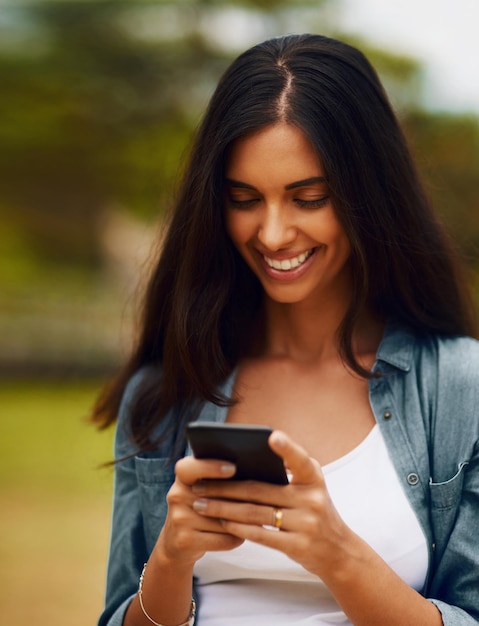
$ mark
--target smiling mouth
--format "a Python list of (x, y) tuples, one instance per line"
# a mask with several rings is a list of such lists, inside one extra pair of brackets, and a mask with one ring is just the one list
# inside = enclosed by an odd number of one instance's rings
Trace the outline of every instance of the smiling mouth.
[(288, 271), (299, 267), (309, 259), (314, 252), (314, 248), (306, 252), (302, 253), (295, 257), (288, 259), (279, 260), (273, 259), (263, 255), (264, 260), (268, 266), (274, 269), (281, 271)]

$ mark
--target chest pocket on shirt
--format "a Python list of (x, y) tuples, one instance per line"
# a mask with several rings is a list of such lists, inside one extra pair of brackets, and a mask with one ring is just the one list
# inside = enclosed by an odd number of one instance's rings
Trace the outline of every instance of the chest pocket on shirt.
[(455, 475), (447, 481), (438, 483), (432, 481), (432, 477), (429, 481), (432, 507), (439, 510), (443, 510), (455, 507), (460, 499), (463, 485), (465, 472), (464, 469), (469, 463), (467, 461), (459, 464), (458, 469)]
[(438, 483), (434, 482), (430, 479), (429, 485), (430, 489), (431, 505), (431, 513), (433, 524), (436, 530), (444, 536), (450, 535), (456, 516), (458, 507), (461, 499), (466, 467), (468, 463), (467, 461), (459, 464), (456, 474), (446, 481)]
[(138, 481), (140, 505), (142, 514), (147, 547), (149, 552), (153, 549), (160, 531), (164, 524), (167, 513), (166, 495), (175, 478), (174, 469), (174, 465), (165, 458), (154, 458), (137, 456), (135, 459), (135, 467)]

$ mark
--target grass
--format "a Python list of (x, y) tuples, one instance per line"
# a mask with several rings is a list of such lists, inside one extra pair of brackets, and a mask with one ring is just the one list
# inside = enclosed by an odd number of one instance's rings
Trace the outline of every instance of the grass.
[(111, 459), (112, 431), (98, 433), (86, 420), (100, 386), (99, 382), (2, 383), (0, 387), (0, 555), (0, 608), (1, 622), (10, 626), (26, 626), (33, 623), (43, 626), (77, 626), (94, 625), (102, 606), (110, 515), (112, 469), (99, 469), (99, 464)]

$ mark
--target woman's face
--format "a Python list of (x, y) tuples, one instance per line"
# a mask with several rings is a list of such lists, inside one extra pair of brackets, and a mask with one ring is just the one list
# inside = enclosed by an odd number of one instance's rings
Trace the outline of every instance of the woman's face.
[(272, 300), (284, 303), (294, 303), (312, 299), (319, 302), (326, 297), (341, 297), (350, 292), (350, 276), (348, 265), (350, 254), (349, 240), (336, 216), (328, 191), (328, 184), (320, 161), (312, 145), (302, 131), (291, 125), (279, 122), (239, 139), (233, 144), (226, 167), (225, 188), (226, 225), (229, 236), (245, 261), (260, 281), (266, 293)]

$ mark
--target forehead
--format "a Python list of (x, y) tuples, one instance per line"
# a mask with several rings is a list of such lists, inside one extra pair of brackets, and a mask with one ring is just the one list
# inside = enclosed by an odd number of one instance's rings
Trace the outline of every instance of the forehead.
[(226, 177), (249, 182), (259, 176), (272, 180), (286, 175), (290, 180), (324, 175), (320, 158), (313, 145), (304, 132), (292, 124), (280, 123), (269, 126), (236, 140), (231, 147), (226, 164)]

